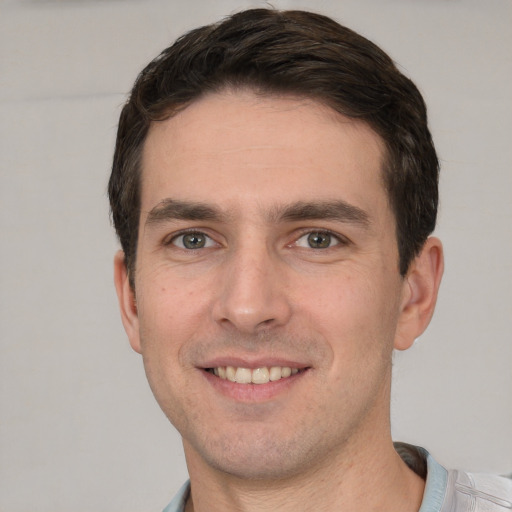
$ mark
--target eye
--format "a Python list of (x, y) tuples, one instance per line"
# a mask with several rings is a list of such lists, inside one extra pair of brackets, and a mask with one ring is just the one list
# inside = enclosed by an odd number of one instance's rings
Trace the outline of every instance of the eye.
[(334, 235), (329, 232), (323, 231), (314, 231), (306, 234), (300, 237), (295, 244), (300, 247), (316, 249), (326, 249), (332, 247), (341, 243), (340, 239)]
[(176, 236), (171, 239), (170, 243), (182, 249), (193, 250), (205, 248), (214, 246), (215, 242), (208, 236), (205, 233), (193, 231), (195, 232), (188, 232), (180, 234)]

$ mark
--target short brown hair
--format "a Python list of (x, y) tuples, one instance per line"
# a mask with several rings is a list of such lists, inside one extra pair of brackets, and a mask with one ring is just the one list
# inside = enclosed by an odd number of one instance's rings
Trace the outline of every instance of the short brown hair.
[(314, 99), (346, 116), (363, 120), (382, 137), (388, 151), (383, 167), (383, 177), (396, 222), (400, 274), (405, 275), (412, 260), (418, 253), (435, 226), (437, 213), (439, 164), (428, 127), (425, 103), (416, 86), (400, 72), (387, 54), (369, 40), (323, 15), (301, 11), (279, 11), (271, 9), (252, 9), (237, 13), (220, 22), (190, 31), (161, 53), (141, 72), (121, 113), (111, 176), (108, 188), (113, 222), (121, 243), (132, 286), (134, 277), (140, 208), (140, 168), (142, 149), (151, 123), (168, 118), (206, 93), (219, 91), (225, 88), (250, 88), (262, 94), (286, 94)]

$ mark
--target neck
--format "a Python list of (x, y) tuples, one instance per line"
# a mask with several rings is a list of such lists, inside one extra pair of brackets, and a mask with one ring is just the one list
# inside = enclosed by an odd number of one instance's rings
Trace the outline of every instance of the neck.
[(267, 511), (294, 512), (301, 510), (331, 511), (333, 510), (354, 512), (372, 510), (395, 512), (415, 512), (419, 510), (424, 489), (424, 481), (407, 467), (395, 450), (389, 437), (387, 443), (377, 443), (377, 438), (365, 444), (372, 447), (371, 452), (358, 445), (343, 447), (343, 457), (334, 456), (295, 475), (277, 480), (246, 480), (211, 469), (198, 471), (193, 457), (187, 456), (192, 488), (191, 496), (187, 503), (186, 512), (263, 512)]

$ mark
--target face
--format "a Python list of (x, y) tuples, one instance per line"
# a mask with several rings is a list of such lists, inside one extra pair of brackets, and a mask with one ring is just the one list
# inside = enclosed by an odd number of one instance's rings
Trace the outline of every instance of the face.
[(316, 102), (286, 98), (260, 98), (249, 92), (228, 92), (204, 97), (171, 119), (153, 124), (144, 147), (140, 225), (135, 280), (136, 304), (130, 302), (131, 292), (119, 258), (117, 283), (124, 310), (124, 321), (132, 346), (142, 354), (148, 379), (161, 408), (182, 435), (189, 465), (206, 467), (244, 478), (276, 478), (288, 476), (356, 450), (363, 450), (371, 440), (388, 434), (390, 363), (392, 349), (400, 330), (411, 288), (399, 274), (395, 224), (382, 181), (383, 142), (366, 124), (342, 117)]

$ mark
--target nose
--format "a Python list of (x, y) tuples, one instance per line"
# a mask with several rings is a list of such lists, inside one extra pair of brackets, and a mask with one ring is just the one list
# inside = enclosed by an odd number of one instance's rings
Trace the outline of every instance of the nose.
[(225, 262), (218, 289), (212, 311), (217, 322), (226, 328), (235, 328), (240, 332), (248, 334), (254, 334), (264, 330), (284, 325), (288, 322), (292, 310), (288, 295), (285, 271), (278, 257), (274, 255), (265, 247), (256, 248), (246, 247), (235, 251), (229, 259)]

